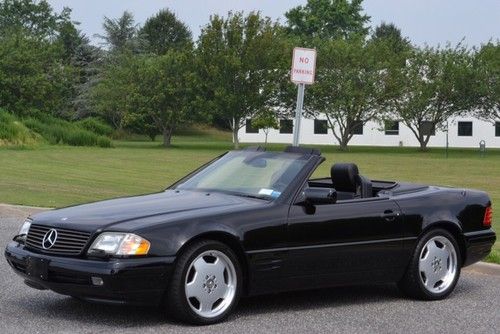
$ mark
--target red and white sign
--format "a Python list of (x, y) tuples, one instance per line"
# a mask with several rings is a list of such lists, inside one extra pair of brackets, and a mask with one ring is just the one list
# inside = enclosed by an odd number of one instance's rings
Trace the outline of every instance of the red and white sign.
[(292, 67), (291, 72), (291, 81), (298, 84), (300, 83), (307, 84), (313, 84), (315, 79), (316, 59), (316, 50), (296, 47), (293, 51)]

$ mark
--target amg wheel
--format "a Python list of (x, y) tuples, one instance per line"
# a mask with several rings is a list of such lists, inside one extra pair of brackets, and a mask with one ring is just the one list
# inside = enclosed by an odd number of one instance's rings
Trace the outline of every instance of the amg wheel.
[(191, 245), (180, 256), (170, 282), (167, 294), (168, 311), (180, 320), (200, 325), (212, 324), (222, 320), (233, 310), (237, 303), (240, 295), (242, 279), (241, 270), (236, 256), (232, 250), (226, 245), (216, 241), (202, 240)]
[(419, 240), (411, 261), (403, 278), (398, 284), (402, 291), (408, 295), (419, 299), (436, 300), (445, 298), (452, 292), (459, 278), (461, 266), (461, 261), (460, 252), (455, 238), (447, 231), (443, 229), (436, 229), (428, 232)]

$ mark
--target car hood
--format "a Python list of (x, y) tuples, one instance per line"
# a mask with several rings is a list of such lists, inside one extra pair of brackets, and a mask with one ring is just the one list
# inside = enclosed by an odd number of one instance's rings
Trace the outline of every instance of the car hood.
[(218, 193), (209, 193), (193, 191), (180, 191), (168, 190), (164, 192), (146, 195), (114, 199), (42, 212), (32, 216), (33, 223), (50, 226), (92, 232), (124, 222), (157, 216), (184, 213), (193, 215), (200, 211), (209, 209), (210, 212), (227, 210), (236, 207), (254, 206), (266, 202), (261, 200), (241, 197)]

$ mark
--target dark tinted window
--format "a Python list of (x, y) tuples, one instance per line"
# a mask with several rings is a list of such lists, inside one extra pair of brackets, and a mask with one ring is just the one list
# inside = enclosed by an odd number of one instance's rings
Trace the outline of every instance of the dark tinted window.
[(314, 120), (314, 134), (327, 134), (328, 132), (328, 127), (327, 120)]
[(348, 128), (350, 128), (350, 134), (357, 135), (362, 135), (363, 133), (363, 122), (359, 120), (352, 120), (348, 122)]
[(259, 131), (258, 129), (252, 126), (252, 120), (250, 119), (246, 119), (246, 128), (245, 126), (246, 133), (258, 133)]
[(293, 132), (293, 120), (280, 120), (280, 133), (285, 134), (292, 134)]
[(473, 134), (473, 123), (471, 122), (458, 122), (458, 136), (472, 136)]
[(500, 122), (496, 122), (495, 125), (495, 136), (500, 137)]
[(397, 121), (385, 121), (385, 134), (388, 135), (399, 135), (399, 122)]
[(423, 121), (421, 124), (421, 131), (424, 136), (430, 135), (433, 136), (435, 135), (435, 126), (433, 126), (433, 123), (429, 121)]

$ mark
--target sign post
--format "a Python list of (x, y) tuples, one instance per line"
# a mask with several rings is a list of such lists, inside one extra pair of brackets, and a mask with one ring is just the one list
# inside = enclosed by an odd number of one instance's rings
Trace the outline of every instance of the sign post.
[(306, 83), (309, 85), (314, 83), (316, 62), (316, 49), (308, 49), (296, 47), (293, 51), (292, 67), (291, 74), (291, 81), (298, 85), (297, 102), (296, 104), (295, 121), (293, 133), (293, 146), (299, 146), (300, 132), (300, 125), (302, 116), (303, 104)]

